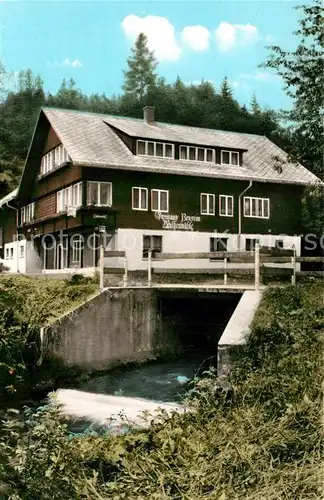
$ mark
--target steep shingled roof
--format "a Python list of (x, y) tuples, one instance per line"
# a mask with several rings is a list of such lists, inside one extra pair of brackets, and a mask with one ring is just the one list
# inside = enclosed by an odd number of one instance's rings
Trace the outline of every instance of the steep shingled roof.
[[(43, 108), (44, 113), (67, 150), (74, 164), (91, 166), (173, 174), (270, 182), (296, 184), (306, 184), (318, 181), (317, 177), (301, 165), (287, 162), (287, 154), (272, 142), (264, 136), (177, 125), (158, 122), (153, 125), (149, 125), (138, 119), (51, 108)], [(214, 146), (247, 150), (244, 154), (243, 166), (230, 166), (185, 160), (177, 160), (133, 155), (114, 130), (115, 128), (132, 137), (136, 137), (188, 144), (200, 144), (204, 146)], [(274, 166), (278, 158), (284, 162), (281, 174)]]

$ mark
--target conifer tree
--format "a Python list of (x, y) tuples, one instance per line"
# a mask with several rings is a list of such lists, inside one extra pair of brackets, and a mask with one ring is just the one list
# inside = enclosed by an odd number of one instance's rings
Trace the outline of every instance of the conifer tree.
[(257, 100), (256, 95), (254, 92), (253, 94), (250, 105), (251, 111), (253, 115), (260, 115), (261, 113), (261, 108)]
[(149, 90), (151, 88), (155, 86), (157, 77), (155, 70), (158, 64), (153, 52), (149, 50), (147, 37), (144, 33), (140, 33), (136, 41), (134, 46), (131, 50), (132, 54), (127, 61), (128, 69), (124, 73), (124, 77), (125, 79), (123, 87), (125, 93), (134, 97), (138, 100), (142, 100)]
[(228, 82), (228, 78), (225, 76), (221, 84), (220, 90), (222, 97), (227, 98), (232, 98), (233, 96), (233, 92)]

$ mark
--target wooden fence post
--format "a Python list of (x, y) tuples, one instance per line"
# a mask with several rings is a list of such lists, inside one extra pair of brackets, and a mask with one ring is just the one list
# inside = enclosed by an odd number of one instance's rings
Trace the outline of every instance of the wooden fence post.
[(255, 245), (255, 290), (259, 290), (260, 286), (260, 247), (258, 241)]
[(294, 244), (293, 246), (293, 255), (291, 259), (292, 267), (291, 285), (296, 286), (296, 248)]
[(100, 249), (100, 256), (99, 260), (100, 264), (99, 269), (99, 278), (100, 290), (101, 292), (104, 288), (104, 248), (103, 243), (101, 240)]
[(150, 248), (148, 251), (148, 286), (151, 287), (152, 279), (152, 252)]
[(226, 256), (224, 259), (224, 271), (225, 269), (224, 278), (224, 285), (225, 287), (228, 283), (228, 275), (226, 271), (227, 267), (227, 264), (228, 260)]
[(128, 263), (126, 254), (125, 252), (124, 261), (124, 272), (123, 283), (125, 288), (127, 287), (128, 283)]

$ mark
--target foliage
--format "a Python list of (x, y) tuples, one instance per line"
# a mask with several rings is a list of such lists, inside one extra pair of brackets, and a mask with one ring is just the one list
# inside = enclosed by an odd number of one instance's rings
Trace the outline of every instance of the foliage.
[(303, 17), (299, 22), (299, 29), (294, 33), (301, 38), (297, 47), (294, 51), (286, 51), (278, 46), (271, 46), (272, 53), (264, 66), (276, 69), (278, 74), (283, 78), (288, 95), (294, 99), (294, 108), (290, 111), (285, 113), (286, 118), (294, 124), (292, 136), (292, 152), (295, 158), (303, 162), (318, 175), (323, 175), (323, 155), (324, 151), (323, 140), (323, 98), (324, 76), (323, 58), (324, 38), (323, 5), (321, 0), (312, 0), (311, 4), (296, 7), (302, 9)]
[(304, 196), (302, 202), (302, 216), (304, 229), (309, 233), (312, 233), (320, 237), (324, 234), (324, 189), (323, 185), (318, 184), (308, 187), (305, 191)]
[(148, 90), (156, 84), (156, 77), (155, 70), (158, 65), (153, 52), (149, 50), (147, 37), (144, 33), (140, 33), (132, 50), (132, 55), (127, 60), (128, 69), (124, 73), (125, 81), (123, 87), (127, 95), (130, 95), (136, 99), (142, 100), (145, 95), (147, 95)]
[(36, 383), (36, 371), (39, 377), (43, 377), (42, 371), (38, 370), (37, 363), (40, 355), (39, 336), (39, 328), (81, 303), (97, 290), (97, 285), (91, 280), (84, 278), (80, 281), (74, 278), (75, 283), (61, 280), (41, 280), (23, 277), (0, 277), (0, 395), (9, 394), (14, 394), (24, 389), (30, 384)]
[(54, 410), (37, 416), (32, 423), (27, 423), (27, 433), (22, 440), (15, 432), (12, 420), (4, 426), (2, 437), (2, 470), (0, 476), (7, 491), (11, 491), (11, 499), (48, 498), (92, 498), (118, 500), (142, 500), (146, 498), (158, 500), (202, 500), (206, 498), (221, 500), (317, 500), (322, 494), (323, 467), (321, 423), (322, 413), (321, 386), (323, 375), (322, 363), (324, 314), (322, 304), (323, 284), (268, 289), (255, 318), (251, 336), (234, 368), (230, 380), (230, 389), (218, 390), (219, 382), (213, 374), (200, 382), (190, 396), (191, 411), (182, 415), (162, 416), (162, 422), (153, 423), (149, 429), (118, 436), (77, 438), (69, 439), (67, 429), (62, 426)]

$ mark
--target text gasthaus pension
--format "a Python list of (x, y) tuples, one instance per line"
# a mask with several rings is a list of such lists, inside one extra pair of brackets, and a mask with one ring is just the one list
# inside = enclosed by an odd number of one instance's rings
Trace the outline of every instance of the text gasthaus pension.
[(194, 222), (200, 222), (201, 220), (200, 216), (194, 215), (187, 215), (186, 213), (176, 214), (167, 214), (159, 212), (155, 212), (155, 218), (162, 221), (162, 229), (175, 230), (185, 230), (194, 231)]

